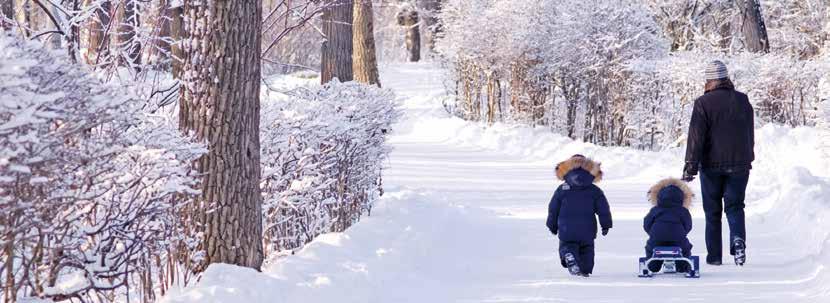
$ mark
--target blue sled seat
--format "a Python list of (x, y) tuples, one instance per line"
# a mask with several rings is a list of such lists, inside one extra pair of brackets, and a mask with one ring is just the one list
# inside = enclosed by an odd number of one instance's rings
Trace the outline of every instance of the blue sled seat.
[[(677, 274), (677, 265), (680, 263), (685, 263), (689, 269), (685, 274), (687, 278), (700, 278), (699, 256), (684, 257), (680, 247), (654, 247), (651, 258), (639, 258), (639, 277), (652, 277), (656, 274)], [(658, 271), (652, 271), (648, 266), (653, 262), (658, 262), (658, 261), (662, 262), (662, 268)]]

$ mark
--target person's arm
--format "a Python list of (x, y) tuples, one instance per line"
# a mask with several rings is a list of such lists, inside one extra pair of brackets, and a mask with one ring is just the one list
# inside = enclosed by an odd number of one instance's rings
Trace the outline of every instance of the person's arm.
[(695, 102), (689, 128), (687, 139), (686, 155), (685, 160), (686, 164), (684, 168), (684, 176), (692, 176), (697, 175), (699, 165), (703, 157), (704, 147), (707, 140), (708, 128), (707, 118), (699, 98)]
[(750, 140), (751, 148), (752, 152), (751, 161), (754, 161), (755, 157), (754, 149), (755, 143), (755, 135), (754, 110), (750, 103), (749, 107), (750, 111), (750, 126), (749, 124), (750, 132)]
[(656, 208), (652, 208), (649, 212), (645, 217), (644, 219), (643, 228), (646, 233), (649, 233), (655, 221), (655, 212)]
[(555, 235), (558, 233), (558, 218), (561, 206), (561, 186), (555, 192), (549, 204), (548, 215), (546, 224), (551, 233)]
[(609, 204), (602, 190), (596, 187), (597, 195), (594, 201), (596, 213), (599, 218), (600, 225), (603, 230), (607, 230), (613, 227), (612, 217)]
[(693, 222), (692, 217), (689, 210), (684, 208), (682, 214), (682, 222), (686, 232), (687, 236), (691, 231), (693, 227)]

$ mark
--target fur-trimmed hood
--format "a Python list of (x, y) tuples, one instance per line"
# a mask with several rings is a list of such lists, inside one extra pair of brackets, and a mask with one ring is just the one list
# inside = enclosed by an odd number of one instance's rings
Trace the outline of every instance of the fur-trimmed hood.
[(681, 180), (674, 178), (667, 178), (659, 182), (651, 187), (648, 193), (648, 198), (652, 205), (657, 206), (658, 204), (669, 203), (673, 201), (665, 201), (667, 200), (682, 199), (682, 206), (688, 209), (690, 209), (694, 194), (688, 185)]
[(556, 174), (558, 179), (565, 181), (565, 176), (570, 172), (576, 169), (581, 168), (590, 173), (594, 178), (593, 183), (599, 183), (603, 177), (603, 173), (601, 169), (601, 163), (593, 161), (592, 159), (582, 156), (572, 156), (571, 158), (559, 163), (556, 167)]

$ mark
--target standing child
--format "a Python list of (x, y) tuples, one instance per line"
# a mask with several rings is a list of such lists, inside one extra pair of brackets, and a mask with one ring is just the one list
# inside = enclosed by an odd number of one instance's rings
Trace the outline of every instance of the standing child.
[(558, 164), (556, 168), (557, 177), (564, 182), (555, 192), (550, 202), (548, 210), (547, 226), (554, 235), (558, 235), (560, 242), (559, 250), (561, 263), (573, 275), (588, 277), (592, 273), (594, 265), (594, 243), (597, 233), (597, 215), (602, 229), (602, 233), (604, 237), (612, 226), (612, 219), (608, 202), (602, 190), (596, 185), (601, 179), (603, 174), (600, 168), (600, 163), (594, 161), (581, 155), (575, 155), (570, 158)]
[[(694, 195), (685, 182), (678, 179), (669, 178), (661, 181), (652, 187), (647, 194), (653, 207), (644, 219), (644, 229), (650, 236), (645, 248), (647, 258), (651, 257), (654, 248), (660, 246), (675, 246), (681, 248), (683, 256), (690, 257), (692, 246), (687, 236), (692, 229), (692, 219), (689, 209)], [(650, 270), (656, 272), (662, 268), (662, 262), (658, 261), (649, 263)], [(677, 272), (688, 272), (688, 263), (677, 263)]]

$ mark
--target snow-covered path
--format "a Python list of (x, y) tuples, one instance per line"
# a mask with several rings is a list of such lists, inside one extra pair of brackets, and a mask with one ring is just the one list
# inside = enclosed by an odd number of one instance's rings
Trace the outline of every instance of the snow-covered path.
[[(793, 238), (777, 231), (782, 227), (750, 223), (751, 240), (750, 263), (745, 269), (732, 266), (713, 267), (704, 265), (702, 280), (689, 280), (678, 277), (663, 277), (644, 281), (636, 277), (636, 259), (643, 254), (645, 235), (642, 230), (642, 218), (650, 206), (645, 201), (645, 192), (656, 179), (625, 180), (610, 178), (601, 183), (612, 206), (616, 226), (607, 237), (598, 238), (595, 275), (589, 279), (573, 279), (558, 264), (556, 238), (548, 233), (544, 225), (547, 202), (558, 183), (553, 176), (553, 162), (529, 161), (524, 157), (506, 154), (498, 151), (459, 145), (439, 136), (418, 135), (425, 132), (438, 132), (441, 128), (431, 128), (427, 125), (415, 125), (428, 128), (421, 131), (410, 129), (410, 133), (395, 137), (393, 141), (395, 148), (386, 177), (387, 184), (427, 191), (450, 205), (493, 210), (463, 224), (454, 224), (451, 230), (440, 230), (441, 240), (422, 248), (429, 252), (424, 260), (414, 260), (413, 263), (439, 263), (437, 271), (423, 278), (435, 281), (438, 288), (426, 291), (449, 294), (438, 301), (503, 302), (572, 302), (579, 298), (594, 301), (626, 301), (636, 298), (650, 300), (683, 301), (732, 302), (736, 299), (780, 301), (785, 298), (798, 298), (822, 269), (812, 264), (797, 264), (801, 258), (797, 250), (786, 254)], [(412, 70), (413, 75), (400, 82), (389, 81), (400, 77), (388, 77), (386, 85), (396, 90), (401, 98), (417, 101), (425, 95), (425, 89), (440, 87), (440, 78)], [(692, 241), (696, 244), (695, 253), (705, 257), (702, 211), (698, 204)], [(419, 118), (433, 113), (428, 102), (425, 107), (406, 106), (409, 121), (424, 121)], [(681, 165), (674, 162), (670, 169), (680, 170)], [(676, 171), (666, 171), (663, 175), (674, 175)], [(618, 172), (608, 173), (613, 176), (625, 175)]]
[[(406, 113), (391, 141), (394, 147), (384, 179), (387, 193), (368, 217), (344, 233), (323, 235), (294, 256), (279, 259), (265, 267), (264, 274), (228, 266), (211, 266), (200, 285), (168, 298), (172, 302), (232, 302), (284, 302), (633, 302), (699, 301), (704, 302), (826, 302), (830, 296), (826, 266), (830, 260), (827, 239), (830, 187), (826, 180), (812, 175), (828, 166), (781, 171), (782, 176), (753, 177), (748, 198), (749, 260), (743, 269), (730, 264), (721, 267), (703, 266), (701, 279), (674, 277), (636, 278), (637, 258), (642, 255), (646, 237), (640, 225), (649, 206), (644, 193), (659, 178), (678, 174), (681, 167), (680, 151), (652, 153), (619, 148), (603, 148), (568, 140), (543, 130), (534, 131), (498, 125), (489, 129), (449, 117), (437, 101), (446, 95), (439, 71), (427, 64), (383, 68), (383, 86), (395, 90)], [(608, 236), (596, 239), (597, 265), (591, 278), (574, 278), (558, 265), (557, 240), (544, 226), (548, 200), (558, 183), (553, 176), (554, 161), (579, 152), (603, 161), (607, 179), (600, 184), (610, 201), (615, 225)], [(759, 158), (776, 157), (779, 132), (803, 136), (799, 143), (809, 147), (811, 134), (766, 127), (758, 137), (777, 141), (759, 145)], [(691, 237), (696, 255), (705, 256), (702, 212), (698, 198), (693, 211), (695, 227)], [(774, 164), (758, 164), (755, 170), (760, 173), (792, 164), (784, 159)], [(794, 160), (821, 164), (822, 156), (806, 151)], [(792, 205), (777, 203), (794, 192), (800, 193)], [(788, 178), (810, 187), (783, 185)]]

